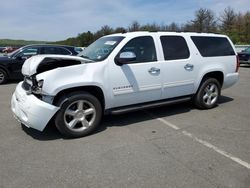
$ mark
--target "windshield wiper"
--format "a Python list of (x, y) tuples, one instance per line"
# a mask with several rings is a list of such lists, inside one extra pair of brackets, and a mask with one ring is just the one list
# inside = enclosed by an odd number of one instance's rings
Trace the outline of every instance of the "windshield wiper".
[(88, 60), (89, 61), (85, 63), (89, 63), (94, 61), (87, 56), (81, 55), (82, 56), (78, 56), (84, 58)]
[(82, 55), (79, 57), (85, 58), (91, 60), (88, 56)]

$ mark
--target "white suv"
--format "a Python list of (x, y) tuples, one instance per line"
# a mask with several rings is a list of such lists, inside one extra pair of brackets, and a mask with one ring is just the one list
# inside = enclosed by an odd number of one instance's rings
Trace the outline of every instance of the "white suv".
[(239, 76), (238, 72), (239, 64), (233, 44), (227, 36), (214, 34), (194, 33), (154, 32), (133, 32), (110, 35), (100, 38), (83, 51), (78, 57), (59, 55), (39, 55), (26, 60), (21, 71), (25, 77), (24, 81), (18, 84), (12, 98), (11, 105), (12, 111), (19, 121), (27, 126), (42, 131), (50, 120), (54, 120), (56, 126), (61, 133), (70, 137), (80, 137), (91, 133), (100, 123), (103, 114), (109, 113), (114, 114), (167, 104), (185, 101), (192, 99), (198, 108), (207, 109), (215, 107), (222, 89), (228, 88), (237, 82)]

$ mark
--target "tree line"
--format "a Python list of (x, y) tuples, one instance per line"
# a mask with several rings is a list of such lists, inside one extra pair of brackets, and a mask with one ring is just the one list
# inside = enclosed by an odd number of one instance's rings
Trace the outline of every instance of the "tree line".
[(90, 31), (85, 32), (81, 33), (76, 37), (69, 38), (65, 40), (56, 42), (54, 43), (61, 44), (77, 46), (87, 46), (97, 39), (105, 35), (116, 33), (138, 31), (165, 31), (188, 32), (195, 32), (216, 33), (225, 34), (230, 37), (234, 44), (250, 44), (250, 13), (248, 10), (246, 13), (236, 12), (231, 7), (227, 7), (217, 16), (211, 9), (201, 8), (196, 11), (195, 10), (194, 19), (190, 20), (183, 24), (180, 24), (173, 22), (167, 25), (154, 23), (148, 24), (141, 24), (137, 21), (133, 21), (127, 28), (121, 27), (113, 28), (107, 25), (102, 26), (101, 29), (94, 33)]

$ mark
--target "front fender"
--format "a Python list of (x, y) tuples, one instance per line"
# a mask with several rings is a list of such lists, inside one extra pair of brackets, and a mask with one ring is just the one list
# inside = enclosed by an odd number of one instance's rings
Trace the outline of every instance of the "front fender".
[(86, 86), (95, 86), (100, 88), (103, 92), (105, 100), (106, 100), (104, 84), (105, 80), (105, 72), (106, 68), (105, 63), (90, 63), (88, 64), (83, 64), (66, 67), (63, 67), (44, 72), (36, 76), (37, 81), (38, 80), (44, 80), (42, 89), (42, 93), (45, 95), (55, 96), (60, 92), (68, 89)]

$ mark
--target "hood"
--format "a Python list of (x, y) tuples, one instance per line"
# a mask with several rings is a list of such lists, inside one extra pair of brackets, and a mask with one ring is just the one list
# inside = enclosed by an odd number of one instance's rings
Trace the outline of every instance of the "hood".
[(62, 67), (76, 65), (84, 63), (88, 61), (88, 60), (81, 57), (64, 55), (36, 55), (38, 56), (34, 56), (26, 60), (22, 68), (22, 74), (28, 76), (29, 76), (43, 72), (57, 68)]
[(8, 62), (13, 60), (8, 56), (0, 56), (0, 63), (4, 62)]

